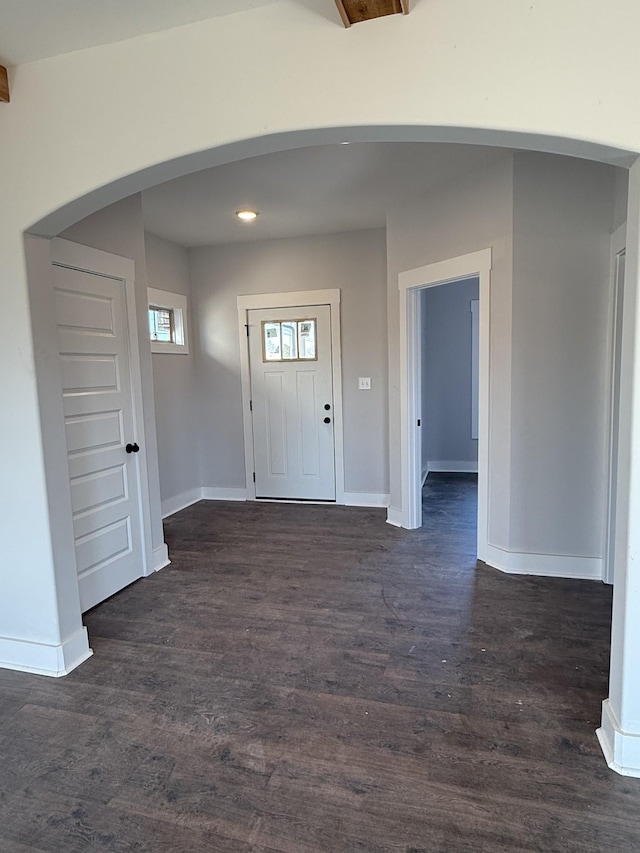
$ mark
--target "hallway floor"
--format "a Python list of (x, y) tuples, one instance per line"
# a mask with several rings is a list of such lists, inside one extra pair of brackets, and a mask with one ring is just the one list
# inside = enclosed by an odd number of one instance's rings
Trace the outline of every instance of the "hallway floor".
[(116, 853), (496, 853), (629, 853), (640, 850), (640, 781), (617, 776), (606, 768), (595, 734), (607, 688), (611, 590), (598, 583), (507, 576), (475, 562), (475, 481), (467, 475), (431, 475), (424, 492), (425, 524), (421, 531), (406, 532), (385, 524), (385, 510), (303, 505), (202, 502), (166, 520), (172, 566), (128, 588), (85, 615), (95, 656), (60, 681), (0, 670), (0, 849), (5, 853), (112, 851)]

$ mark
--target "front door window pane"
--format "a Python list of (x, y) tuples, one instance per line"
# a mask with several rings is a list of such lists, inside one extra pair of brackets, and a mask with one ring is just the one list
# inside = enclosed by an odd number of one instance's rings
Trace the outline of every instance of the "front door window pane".
[(269, 322), (263, 324), (264, 338), (264, 361), (280, 361), (282, 357), (281, 352), (281, 347), (280, 322)]
[(263, 349), (263, 362), (317, 360), (316, 329), (317, 323), (316, 318), (300, 320), (278, 320), (262, 322)]
[(281, 322), (282, 356), (283, 360), (297, 360), (297, 325), (296, 321)]
[(316, 319), (310, 319), (308, 320), (300, 321), (298, 325), (299, 339), (299, 358), (309, 360), (316, 359)]

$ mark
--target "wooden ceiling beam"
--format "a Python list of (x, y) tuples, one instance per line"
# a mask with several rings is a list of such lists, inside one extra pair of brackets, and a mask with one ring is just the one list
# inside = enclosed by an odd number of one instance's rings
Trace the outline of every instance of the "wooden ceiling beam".
[(7, 69), (0, 65), (0, 102), (10, 102), (9, 87)]
[(334, 0), (344, 24), (347, 29), (351, 24), (389, 15), (401, 13), (405, 15), (409, 13), (409, 0)]

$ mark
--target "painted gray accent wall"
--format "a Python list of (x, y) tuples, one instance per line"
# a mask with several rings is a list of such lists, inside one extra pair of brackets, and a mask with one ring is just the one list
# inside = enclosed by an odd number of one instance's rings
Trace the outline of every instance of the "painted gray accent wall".
[[(625, 190), (614, 167), (558, 156), (523, 152), (504, 156), (494, 165), (443, 188), (436, 196), (388, 212), (388, 297), (391, 454), (398, 454), (399, 428), (398, 272), (491, 246), (492, 250), (490, 337), (491, 384), (489, 402), (491, 422), (490, 443), (489, 544), (519, 553), (602, 557), (605, 504), (606, 430), (609, 315), (609, 241)], [(399, 482), (391, 481), (391, 506), (399, 506)]]
[[(197, 489), (200, 485), (198, 425), (194, 417), (198, 402), (198, 391), (196, 382), (194, 346), (192, 339), (189, 353), (152, 353), (156, 423), (161, 497), (163, 501)], [(148, 285), (153, 288), (187, 296), (187, 321), (190, 334), (193, 328), (193, 315), (187, 250), (171, 242), (147, 233), (145, 239)]]
[[(345, 486), (346, 491), (388, 494), (388, 485), (386, 277), (385, 231), (379, 229), (345, 233), (191, 249), (189, 253), (195, 321), (193, 339), (196, 353), (200, 404), (196, 414), (200, 428), (202, 485), (213, 487), (245, 488), (245, 477), (239, 345), (237, 326), (237, 295), (339, 288), (341, 297)], [(371, 376), (372, 390), (357, 391), (357, 376)]]
[(512, 473), (510, 548), (515, 551), (602, 557), (606, 490), (607, 452), (606, 444), (607, 380), (609, 365), (610, 288), (609, 283), (610, 234), (613, 229), (615, 169), (608, 166), (556, 156), (529, 153), (514, 155), (514, 221), (512, 413), (511, 465)]
[(479, 283), (478, 277), (424, 289), (422, 295), (422, 469), (425, 474), (428, 461), (453, 461), (461, 464), (474, 463), (477, 469), (478, 454), (478, 440), (471, 437), (472, 365), (472, 325), (471, 302), (478, 299)]
[(60, 234), (64, 238), (94, 248), (129, 258), (135, 262), (135, 287), (143, 404), (145, 431), (143, 442), (137, 439), (146, 454), (152, 534), (152, 548), (159, 548), (164, 542), (161, 508), (153, 381), (148, 329), (147, 275), (141, 194), (136, 194), (103, 209), (80, 221)]

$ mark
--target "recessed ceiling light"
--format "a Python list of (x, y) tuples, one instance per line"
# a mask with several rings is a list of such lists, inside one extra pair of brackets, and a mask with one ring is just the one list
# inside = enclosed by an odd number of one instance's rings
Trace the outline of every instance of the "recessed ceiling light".
[(254, 210), (248, 209), (242, 209), (237, 211), (235, 215), (243, 222), (251, 222), (255, 220), (258, 216), (258, 212)]

